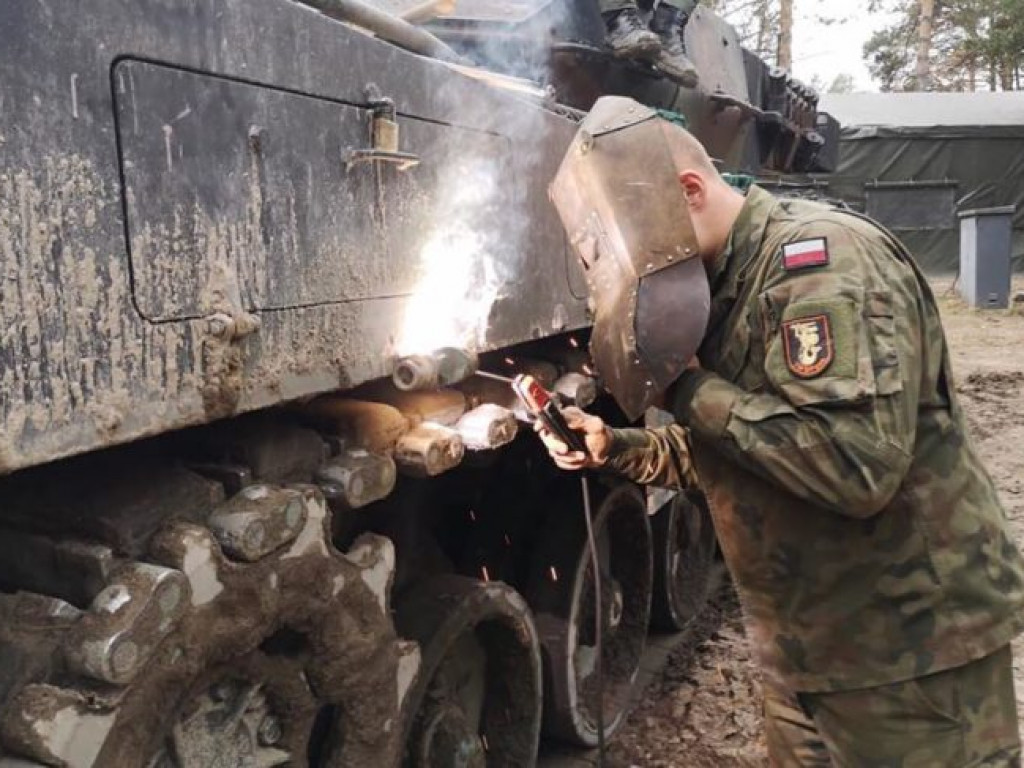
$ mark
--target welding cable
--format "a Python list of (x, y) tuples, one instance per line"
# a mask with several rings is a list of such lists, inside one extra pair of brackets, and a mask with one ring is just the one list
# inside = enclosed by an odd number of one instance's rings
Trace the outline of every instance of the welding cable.
[(602, 585), (600, 566), (593, 521), (589, 486), (587, 474), (584, 470), (581, 474), (582, 497), (587, 536), (587, 544), (593, 572), (595, 626), (596, 680), (596, 693), (597, 701), (596, 722), (598, 745), (597, 767), (602, 768), (605, 757), (604, 718), (603, 706), (604, 696), (604, 685), (602, 639), (602, 601), (601, 597)]

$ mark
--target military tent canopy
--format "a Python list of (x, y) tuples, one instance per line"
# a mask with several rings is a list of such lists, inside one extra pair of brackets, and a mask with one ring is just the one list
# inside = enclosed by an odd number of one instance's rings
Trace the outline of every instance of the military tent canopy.
[(1013, 255), (1016, 268), (1024, 268), (1024, 93), (978, 93), (824, 94), (820, 108), (836, 117), (842, 125), (838, 171), (826, 177), (828, 197), (838, 198), (885, 223), (911, 248), (923, 268), (930, 272), (954, 272), (959, 259), (959, 221), (956, 214), (965, 210), (1015, 205)]

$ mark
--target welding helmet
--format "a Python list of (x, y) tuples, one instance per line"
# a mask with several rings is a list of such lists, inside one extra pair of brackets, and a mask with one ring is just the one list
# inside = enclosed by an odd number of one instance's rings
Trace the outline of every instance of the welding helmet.
[(625, 97), (602, 97), (583, 120), (549, 190), (586, 277), (594, 316), (590, 353), (604, 383), (629, 418), (634, 421), (680, 376), (699, 346), (705, 333), (710, 305), (709, 288), (669, 142), (668, 132), (683, 130), (649, 108)]

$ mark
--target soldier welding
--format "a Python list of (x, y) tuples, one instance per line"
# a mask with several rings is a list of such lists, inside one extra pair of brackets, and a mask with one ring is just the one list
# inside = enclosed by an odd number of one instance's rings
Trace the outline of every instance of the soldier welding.
[(544, 436), (555, 462), (565, 469), (600, 468), (649, 485), (700, 489), (706, 494), (723, 552), (743, 604), (750, 636), (764, 670), (767, 741), (772, 764), (780, 766), (1018, 766), (1021, 754), (1008, 642), (1024, 628), (1024, 562), (1007, 535), (1004, 510), (969, 438), (952, 383), (949, 355), (932, 291), (903, 245), (873, 221), (814, 202), (776, 199), (755, 185), (745, 197), (723, 182), (702, 147), (688, 133), (627, 98), (601, 98), (583, 123), (552, 186), (552, 196), (579, 256), (590, 268), (596, 315), (592, 351), (601, 373), (626, 413), (633, 417), (662, 396), (678, 422), (660, 429), (610, 429), (599, 418), (571, 410), (568, 424), (583, 433), (589, 451), (575, 453), (549, 434)]

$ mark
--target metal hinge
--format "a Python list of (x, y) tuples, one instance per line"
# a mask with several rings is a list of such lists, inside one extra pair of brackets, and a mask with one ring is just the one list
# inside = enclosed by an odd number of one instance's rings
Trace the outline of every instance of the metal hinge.
[(378, 95), (370, 98), (369, 105), (371, 110), (370, 133), (371, 147), (362, 149), (350, 148), (345, 149), (343, 158), (348, 170), (357, 165), (365, 163), (386, 163), (394, 165), (400, 172), (420, 164), (420, 156), (399, 150), (399, 139), (400, 131), (396, 116), (396, 109), (392, 99)]

